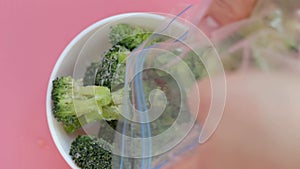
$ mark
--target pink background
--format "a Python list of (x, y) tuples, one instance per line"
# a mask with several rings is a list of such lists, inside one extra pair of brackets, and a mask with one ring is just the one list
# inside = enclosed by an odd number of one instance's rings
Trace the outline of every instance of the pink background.
[(71, 40), (80, 32), (85, 28), (95, 22), (109, 16), (126, 12), (148, 11), (155, 12), (169, 12), (172, 8), (185, 1), (179, 0), (25, 0), (0, 0), (0, 74), (1, 84), (0, 88), (1, 96), (1, 118), (0, 127), (2, 135), (0, 139), (0, 168), (7, 169), (63, 169), (69, 167), (60, 155), (53, 142), (47, 125), (45, 103), (47, 84), (53, 67), (62, 51)]

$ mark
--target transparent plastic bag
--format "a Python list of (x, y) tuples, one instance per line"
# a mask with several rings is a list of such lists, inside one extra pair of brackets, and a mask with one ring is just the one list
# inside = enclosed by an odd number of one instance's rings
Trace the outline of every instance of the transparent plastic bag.
[(259, 0), (252, 14), (252, 16), (247, 19), (231, 24), (215, 31), (212, 35), (212, 39), (216, 44), (226, 70), (229, 71), (241, 71), (254, 68), (266, 71), (274, 70), (289, 67), (293, 69), (298, 69), (299, 51), (300, 41), (299, 37), (300, 29), (300, 22), (299, 9), (300, 3), (295, 1), (287, 1), (267, 0), (265, 1)]
[[(126, 67), (121, 67), (124, 86), (116, 86), (118, 90), (112, 85), (112, 90), (123, 93), (120, 108), (120, 118), (117, 124), (109, 123), (103, 120), (82, 127), (86, 135), (97, 136), (112, 144), (112, 168), (135, 168), (140, 169), (161, 168), (169, 164), (174, 160), (182, 157), (192, 149), (207, 140), (214, 132), (222, 116), (225, 102), (226, 87), (224, 70), (218, 54), (209, 38), (194, 24), (200, 21), (211, 1), (207, 0), (198, 5), (189, 5), (179, 11), (173, 10), (178, 15), (166, 14), (160, 14), (150, 23), (141, 23), (140, 19), (132, 20), (124, 18), (107, 24), (98, 29), (86, 42), (80, 53), (74, 69), (73, 75), (75, 79), (83, 78), (86, 67), (93, 62), (103, 58), (98, 56), (110, 47), (108, 43), (98, 46), (102, 42), (110, 42), (107, 34), (112, 26), (121, 23), (126, 23), (152, 28), (155, 32), (140, 46), (129, 54), (126, 59)], [(205, 121), (202, 125), (196, 121), (199, 109), (201, 92), (196, 86), (197, 82), (205, 77), (210, 78), (213, 95), (212, 104)], [(157, 24), (158, 18), (164, 18)], [(108, 137), (102, 133), (111, 133)], [(193, 93), (193, 98), (188, 94)], [(218, 82), (214, 77), (218, 76)], [(111, 83), (119, 84), (119, 81)], [(154, 19), (149, 16), (149, 20)]]
[[(253, 69), (258, 69), (264, 71), (278, 71), (282, 70), (287, 71), (295, 71), (299, 73), (300, 69), (300, 40), (299, 36), (300, 32), (300, 3), (295, 1), (288, 1), (284, 2), (275, 0), (270, 0), (268, 1), (258, 1), (257, 5), (253, 12), (252, 16), (247, 19), (234, 23), (219, 29), (212, 33), (212, 40), (215, 44), (221, 56), (225, 71), (243, 71)], [(155, 168), (162, 168), (178, 158), (180, 159), (186, 150), (188, 151), (191, 147), (196, 147), (197, 145), (195, 141), (197, 137), (197, 134), (200, 134), (202, 129), (197, 123), (191, 132), (184, 141), (169, 152), (161, 156), (153, 162)]]
[[(186, 152), (201, 143), (205, 142), (212, 134), (216, 128), (222, 116), (225, 100), (225, 76), (221, 62), (213, 45), (204, 33), (199, 30), (196, 26), (187, 20), (179, 17), (192, 6), (188, 6), (176, 16), (168, 15), (165, 20), (155, 31), (152, 36), (137, 49), (127, 58), (125, 83), (124, 90), (125, 96), (123, 100), (123, 116), (127, 119), (122, 122), (123, 126), (120, 128), (124, 135), (116, 135), (114, 140), (119, 146), (114, 149), (116, 153), (121, 152), (120, 157), (116, 157), (113, 161), (113, 168), (161, 168), (174, 160), (179, 158)], [(198, 88), (195, 88), (197, 81), (206, 76), (210, 76), (214, 96), (219, 96), (213, 98), (210, 112), (204, 124), (199, 125), (196, 121), (200, 102), (200, 98)], [(160, 38), (164, 39), (161, 43), (153, 44), (151, 43), (154, 38)], [(217, 82), (213, 77), (217, 75), (223, 80)], [(194, 101), (195, 105), (189, 105), (190, 98)], [(195, 93), (193, 98), (188, 96), (191, 92)], [(169, 103), (166, 105), (161, 105), (161, 103)], [(149, 96), (149, 103), (146, 101)], [(180, 92), (176, 96), (176, 91)], [(163, 125), (170, 123), (168, 126)]]

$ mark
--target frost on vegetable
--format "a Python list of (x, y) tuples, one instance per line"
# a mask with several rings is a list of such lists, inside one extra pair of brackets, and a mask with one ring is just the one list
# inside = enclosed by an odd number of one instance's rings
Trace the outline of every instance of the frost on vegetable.
[(53, 105), (53, 112), (54, 116), (58, 121), (63, 123), (64, 129), (69, 133), (73, 133), (82, 126), (88, 123), (104, 119), (105, 120), (113, 120), (118, 119), (118, 111), (112, 101), (111, 94), (109, 88), (101, 86), (83, 86), (81, 80), (75, 80), (71, 77), (62, 77), (54, 80), (53, 83), (52, 95)]

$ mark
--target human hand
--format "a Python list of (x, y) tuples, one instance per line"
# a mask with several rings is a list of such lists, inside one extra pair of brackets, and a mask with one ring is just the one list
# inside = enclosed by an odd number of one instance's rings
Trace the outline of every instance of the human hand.
[(256, 4), (257, 0), (214, 0), (209, 8), (208, 7), (207, 16), (211, 17), (222, 26), (239, 20), (249, 17), (252, 12), (252, 11)]
[(205, 16), (203, 18), (198, 25), (200, 29), (201, 29), (207, 33), (212, 32), (213, 30), (226, 25), (246, 18), (250, 16), (257, 2), (257, 0), (213, 0), (212, 4), (211, 5), (208, 9)]
[[(300, 99), (300, 77), (289, 73), (281, 73), (277, 72), (269, 73), (249, 72), (251, 73), (235, 74), (227, 76), (228, 92), (224, 114), (218, 128), (212, 137), (205, 143), (197, 147), (193, 152), (189, 152), (184, 158), (176, 161), (166, 169), (264, 169), (300, 169), (300, 122), (300, 104), (298, 103)], [(202, 124), (206, 116), (204, 112), (208, 112), (210, 101), (209, 80), (201, 82), (196, 86), (200, 88), (201, 100), (201, 107), (199, 112), (198, 121)]]

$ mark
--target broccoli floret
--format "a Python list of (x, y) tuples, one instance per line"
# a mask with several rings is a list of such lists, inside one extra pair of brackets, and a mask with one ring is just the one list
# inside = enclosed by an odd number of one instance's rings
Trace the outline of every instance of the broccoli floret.
[(113, 81), (115, 80), (119, 80), (124, 81), (124, 76), (125, 66), (124, 68), (126, 58), (130, 51), (124, 47), (117, 45), (115, 46), (114, 46), (105, 53), (100, 65), (97, 71), (95, 79), (95, 85), (101, 86), (105, 86), (111, 89)]
[(109, 143), (100, 138), (98, 138), (91, 136), (85, 135), (81, 135), (83, 136), (79, 136), (72, 142), (69, 154), (70, 154), (73, 160), (75, 161), (76, 165), (83, 169), (111, 169), (112, 167), (111, 160), (112, 162), (112, 145)]
[(100, 86), (83, 86), (81, 80), (75, 80), (71, 77), (61, 77), (54, 80), (53, 81), (52, 97), (53, 103), (53, 112), (54, 116), (58, 121), (63, 123), (65, 129), (68, 133), (72, 133), (78, 129), (85, 124), (100, 120), (102, 119), (107, 120), (114, 120), (118, 119), (119, 111), (117, 106), (113, 103), (110, 90), (106, 87)]
[(110, 36), (110, 40), (113, 45), (117, 44), (125, 47), (130, 50), (132, 50), (136, 48), (143, 43), (146, 39), (150, 37), (152, 33), (148, 30), (144, 29), (140, 27), (127, 24), (117, 24), (119, 25), (112, 26), (111, 29)]
[(83, 81), (84, 85), (92, 85), (105, 86), (111, 89), (112, 85), (118, 84), (122, 84), (124, 82), (124, 78), (126, 66), (125, 67), (126, 58), (130, 51), (124, 47), (117, 45), (112, 47), (112, 48), (105, 52), (101, 62), (95, 62), (91, 63), (89, 67), (86, 70)]
[(193, 51), (190, 51), (184, 59), (183, 57), (183, 60), (187, 65), (190, 69), (195, 77), (196, 80), (199, 80), (207, 76), (207, 73), (204, 65), (202, 61), (199, 57), (197, 53)]
[[(137, 26), (134, 26), (126, 24), (118, 24), (111, 27), (110, 40), (113, 46), (109, 50), (104, 53), (101, 61), (92, 63), (87, 69), (85, 73), (84, 80), (84, 85), (92, 85), (105, 86), (111, 89), (114, 87), (118, 88), (124, 81), (126, 57), (131, 51), (141, 45), (145, 40), (151, 36), (152, 32)], [(149, 44), (157, 43), (162, 41), (166, 37), (158, 36), (153, 39)]]

